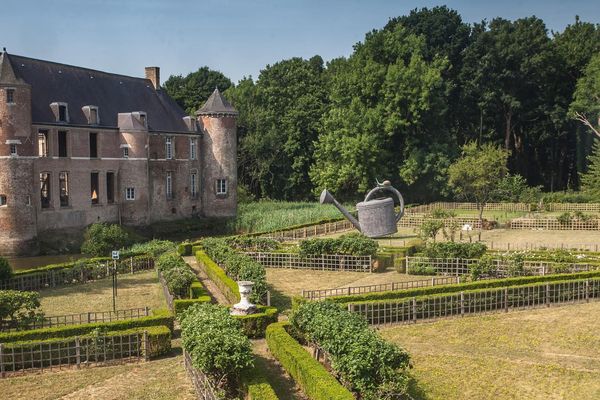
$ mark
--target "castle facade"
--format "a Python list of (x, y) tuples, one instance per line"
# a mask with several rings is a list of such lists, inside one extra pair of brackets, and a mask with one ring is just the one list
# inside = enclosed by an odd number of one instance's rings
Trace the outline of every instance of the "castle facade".
[(187, 115), (160, 87), (160, 71), (158, 67), (146, 67), (145, 78), (130, 77), (9, 54), (5, 50), (0, 56), (0, 255), (34, 254), (43, 235), (59, 235), (62, 230), (81, 230), (93, 222), (105, 222), (136, 226), (196, 216), (215, 217), (235, 217), (237, 209), (237, 133), (236, 122), (237, 112), (216, 89), (194, 118)]

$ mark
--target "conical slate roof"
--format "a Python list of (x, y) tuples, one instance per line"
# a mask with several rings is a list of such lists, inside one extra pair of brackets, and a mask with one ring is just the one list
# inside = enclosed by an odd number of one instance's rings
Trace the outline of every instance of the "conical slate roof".
[(214, 91), (205, 103), (196, 113), (198, 115), (210, 115), (215, 114), (234, 115), (238, 115), (237, 110), (225, 99), (216, 87)]
[(11, 64), (7, 51), (3, 51), (0, 55), (0, 83), (11, 84), (20, 83), (24, 83), (23, 81), (17, 78)]

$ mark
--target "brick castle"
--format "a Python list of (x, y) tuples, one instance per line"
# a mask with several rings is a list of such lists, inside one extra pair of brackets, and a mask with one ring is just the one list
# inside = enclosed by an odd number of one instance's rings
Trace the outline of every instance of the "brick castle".
[(237, 208), (236, 111), (216, 89), (204, 105), (196, 113), (196, 118), (188, 116), (160, 87), (160, 72), (158, 67), (145, 68), (145, 78), (130, 77), (9, 54), (5, 50), (0, 56), (0, 255), (35, 254), (42, 236), (81, 231), (93, 222), (108, 222), (141, 227), (159, 221), (180, 219), (194, 216), (217, 217), (235, 216)]

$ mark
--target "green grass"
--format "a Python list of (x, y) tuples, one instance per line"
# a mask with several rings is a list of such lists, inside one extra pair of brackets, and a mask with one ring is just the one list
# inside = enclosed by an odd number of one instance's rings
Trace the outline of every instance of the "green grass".
[(497, 400), (514, 399), (600, 399), (600, 319), (593, 317), (600, 314), (600, 302), (492, 315), (443, 320), (436, 322), (380, 329), (383, 337), (406, 348), (411, 355), (414, 367), (412, 374), (416, 380), (414, 391), (416, 399), (493, 399)]
[(321, 205), (317, 202), (291, 202), (269, 201), (261, 201), (238, 205), (238, 215), (235, 221), (235, 228), (237, 232), (242, 233), (261, 232), (275, 230), (310, 223), (315, 223), (321, 220), (339, 218), (343, 217), (341, 213), (332, 205)]

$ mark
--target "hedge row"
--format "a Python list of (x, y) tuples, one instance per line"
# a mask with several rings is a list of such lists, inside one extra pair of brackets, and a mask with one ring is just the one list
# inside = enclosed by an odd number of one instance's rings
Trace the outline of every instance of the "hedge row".
[(354, 400), (354, 397), (350, 391), (344, 387), (316, 360), (286, 331), (286, 327), (290, 325), (288, 322), (279, 322), (268, 326), (266, 332), (266, 340), (270, 351), (273, 355), (301, 388), (310, 400)]
[(192, 283), (198, 279), (189, 265), (175, 252), (168, 252), (159, 257), (156, 262), (156, 266), (162, 275), (171, 294), (180, 299), (189, 297)]
[(184, 311), (189, 307), (194, 304), (201, 303), (210, 303), (212, 299), (208, 292), (204, 287), (200, 281), (196, 278), (192, 283), (190, 287), (190, 299), (175, 299), (173, 302), (173, 306), (174, 312), (176, 317), (179, 317), (183, 311)]
[(360, 256), (375, 256), (379, 247), (378, 242), (359, 233), (344, 234), (338, 238), (327, 238), (323, 239), (319, 238), (302, 240), (299, 245), (299, 252), (301, 256), (305, 256), (331, 254), (342, 254)]
[(253, 314), (242, 316), (234, 316), (234, 318), (240, 321), (244, 333), (250, 338), (264, 338), (266, 329), (271, 323), (277, 322), (278, 318), (278, 311), (276, 307), (258, 306), (258, 312)]
[[(463, 291), (489, 288), (493, 288), (525, 285), (540, 282), (563, 281), (591, 278), (600, 276), (600, 271), (585, 272), (566, 274), (557, 274), (541, 276), (529, 276), (477, 281), (457, 284), (434, 286), (412, 289), (396, 291), (378, 292), (356, 295), (331, 297), (330, 299), (337, 303), (356, 303), (398, 299), (444, 293), (453, 293)], [(293, 306), (305, 302), (304, 299), (293, 298)]]
[(204, 269), (209, 278), (212, 280), (225, 296), (230, 303), (234, 304), (240, 301), (239, 289), (237, 283), (226, 274), (224, 270), (219, 267), (203, 250), (199, 250), (195, 253), (198, 263), (204, 266)]
[(246, 395), (246, 400), (277, 400), (279, 399), (263, 373), (263, 371), (257, 368), (251, 368), (242, 372), (241, 377), (241, 381), (243, 390)]
[(166, 326), (173, 332), (174, 320), (173, 316), (167, 309), (158, 309), (152, 311), (153, 315), (136, 319), (99, 323), (95, 323), (36, 329), (34, 330), (10, 332), (0, 333), (0, 343), (18, 342), (35, 340), (39, 341), (52, 339), (73, 337), (85, 335), (97, 329), (104, 329), (110, 332), (138, 328), (146, 328), (154, 326)]

